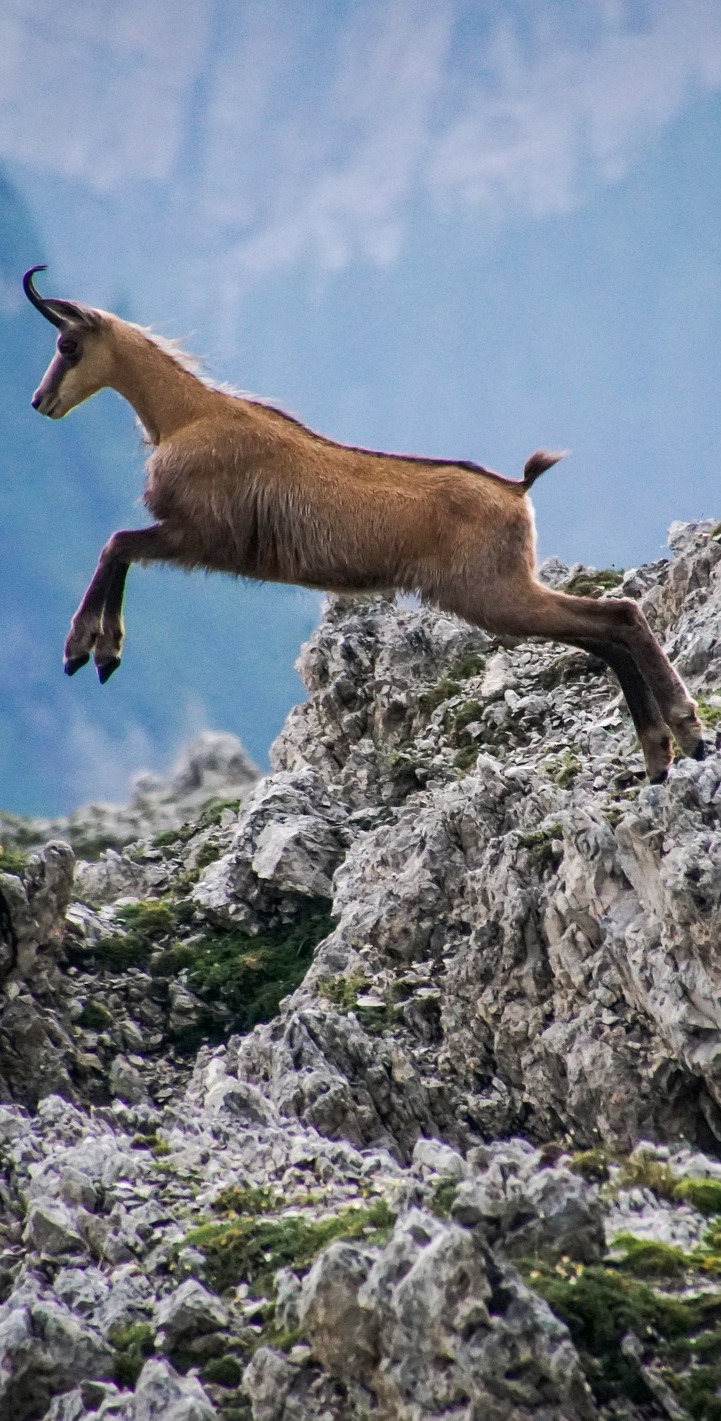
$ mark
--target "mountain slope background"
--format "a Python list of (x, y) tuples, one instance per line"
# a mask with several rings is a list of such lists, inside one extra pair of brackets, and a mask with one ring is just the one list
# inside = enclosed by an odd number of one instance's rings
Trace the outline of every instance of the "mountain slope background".
[(46, 259), (45, 291), (105, 307), (187, 342), (213, 376), (269, 398), (334, 438), (372, 447), (480, 461), (513, 476), (539, 444), (574, 452), (535, 492), (542, 555), (623, 568), (660, 556), (671, 520), (713, 514), (717, 501), (721, 200), (721, 11), (709, 0), (666, 0), (570, 7), (562, 3), (372, 0), (360, 7), (274, 5), (265, 9), (224, 0), (198, 0), (178, 24), (172, 0), (147, 0), (141, 11), (74, 0), (64, 12), (15, 0), (0, 13), (0, 296), (4, 455), (0, 489), (0, 799), (9, 810), (58, 816), (89, 800), (124, 798), (134, 771), (167, 768), (182, 742), (205, 726), (234, 731), (260, 765), (299, 689), (292, 662), (319, 615), (319, 598), (292, 590), (137, 569), (129, 581), (123, 670), (101, 691), (89, 671), (66, 683), (59, 664), (67, 625), (109, 533), (141, 520), (142, 454), (130, 411), (107, 392), (55, 428), (36, 416), (28, 401), (52, 352), (52, 332), (21, 296), (22, 270)]

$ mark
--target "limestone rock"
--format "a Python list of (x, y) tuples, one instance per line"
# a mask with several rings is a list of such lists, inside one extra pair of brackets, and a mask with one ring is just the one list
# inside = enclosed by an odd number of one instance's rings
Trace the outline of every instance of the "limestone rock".
[[(582, 654), (542, 643), (501, 644), (446, 615), (380, 600), (332, 601), (300, 661), (309, 699), (291, 715), (273, 751), (273, 774), (224, 805), (223, 785), (243, 779), (232, 745), (194, 748), (169, 785), (141, 784), (129, 812), (135, 838), (74, 871), (69, 848), (54, 842), (24, 861), (7, 853), (0, 883), (0, 1411), (24, 1421), (202, 1421), (247, 1413), (255, 1421), (642, 1421), (713, 1411), (719, 1379), (711, 1365), (720, 1292), (714, 1251), (721, 1211), (721, 1022), (717, 942), (721, 905), (721, 537), (711, 520), (672, 529), (673, 558), (614, 577), (554, 561), (543, 570), (549, 585), (636, 597), (698, 694), (709, 734), (706, 761), (677, 760), (665, 787), (646, 786), (635, 738), (614, 683)], [(658, 1310), (653, 1327), (632, 1314), (641, 1292)], [(586, 1332), (599, 1305), (604, 1317), (592, 1362)], [(690, 1318), (684, 1340), (663, 1334), (667, 1316)]]

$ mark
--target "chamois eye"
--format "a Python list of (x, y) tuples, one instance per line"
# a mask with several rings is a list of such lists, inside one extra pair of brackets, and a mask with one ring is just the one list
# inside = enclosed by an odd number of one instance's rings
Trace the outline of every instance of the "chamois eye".
[(70, 337), (60, 337), (57, 346), (59, 353), (66, 357), (72, 358), (78, 354), (79, 348), (78, 342), (74, 339)]

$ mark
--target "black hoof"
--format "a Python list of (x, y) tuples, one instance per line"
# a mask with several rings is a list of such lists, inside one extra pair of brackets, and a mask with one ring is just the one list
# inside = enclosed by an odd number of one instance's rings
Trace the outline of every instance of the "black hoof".
[(701, 739), (697, 744), (692, 753), (692, 757), (698, 761), (702, 761), (706, 759), (707, 749), (705, 742)]
[(650, 785), (660, 785), (665, 783), (668, 779), (668, 771), (667, 769), (660, 772), (657, 776), (650, 778)]
[(80, 656), (66, 659), (64, 665), (65, 675), (72, 676), (80, 669), (87, 664), (90, 658), (88, 654)]
[(97, 664), (97, 670), (98, 678), (101, 684), (105, 684), (112, 674), (117, 670), (121, 663), (121, 658), (117, 657), (103, 663)]

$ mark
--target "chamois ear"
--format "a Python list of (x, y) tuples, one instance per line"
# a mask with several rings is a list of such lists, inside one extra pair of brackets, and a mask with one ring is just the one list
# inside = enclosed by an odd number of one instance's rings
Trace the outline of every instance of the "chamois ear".
[(101, 324), (102, 318), (96, 310), (74, 302), (51, 298), (44, 303), (56, 315), (60, 326), (73, 325), (78, 325), (87, 330), (97, 330)]
[(46, 270), (44, 265), (32, 267), (23, 277), (23, 288), (26, 295), (31, 302), (49, 322), (59, 328), (72, 324), (79, 325), (88, 330), (98, 329), (102, 319), (98, 312), (80, 304), (53, 298), (42, 298), (35, 288), (33, 278), (36, 272)]

